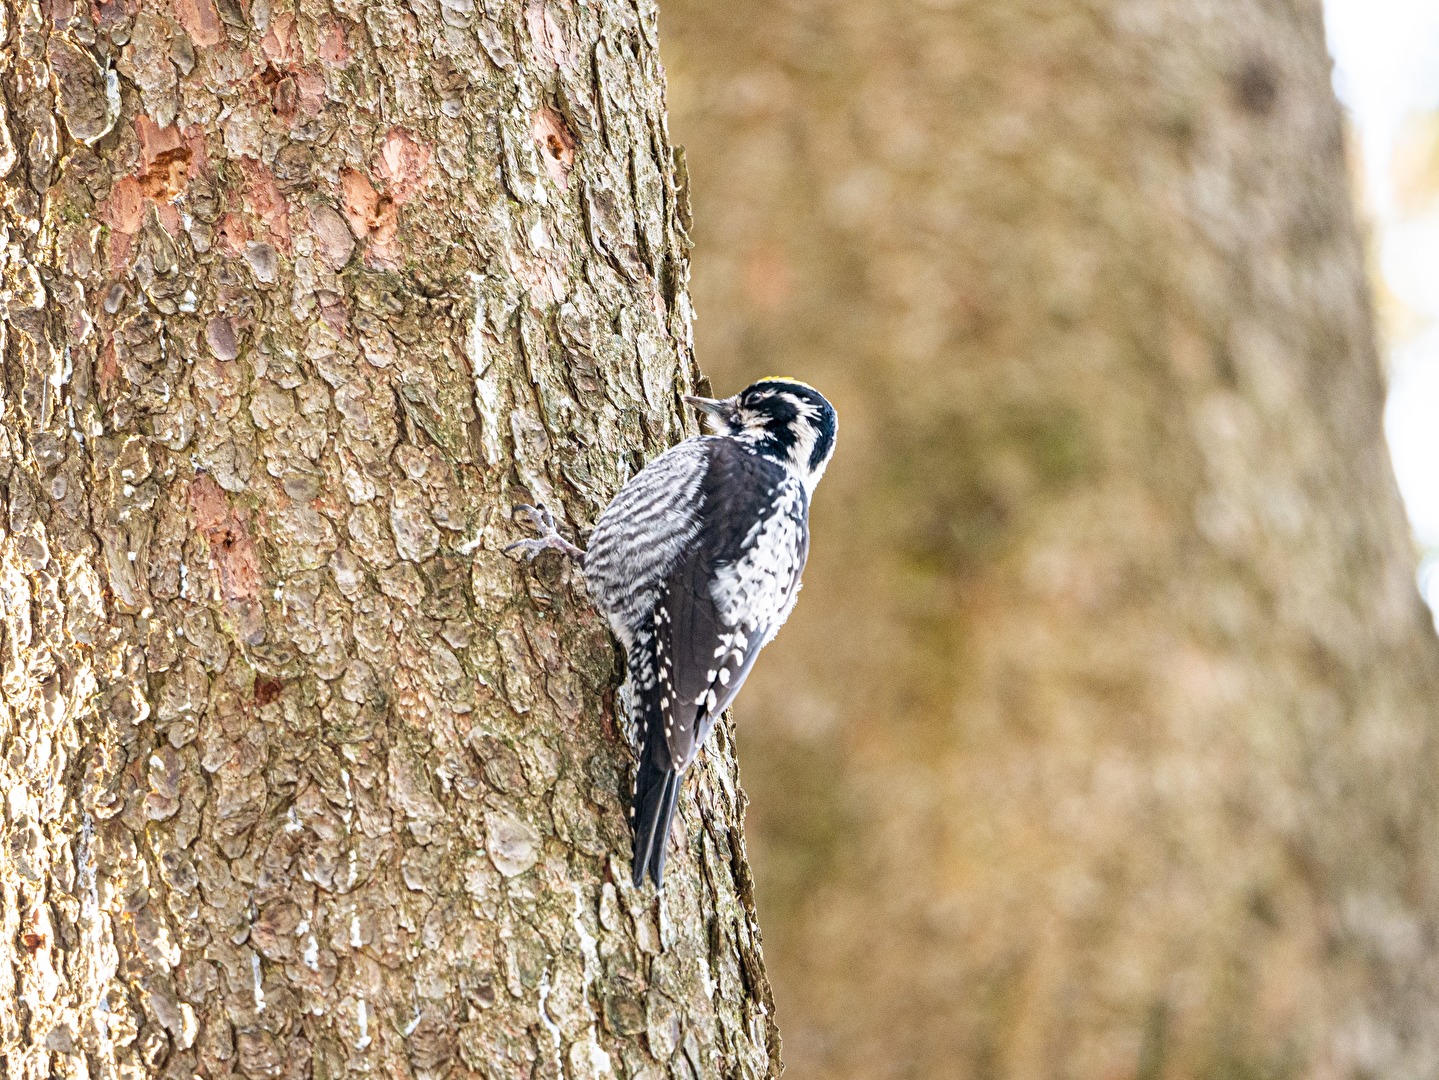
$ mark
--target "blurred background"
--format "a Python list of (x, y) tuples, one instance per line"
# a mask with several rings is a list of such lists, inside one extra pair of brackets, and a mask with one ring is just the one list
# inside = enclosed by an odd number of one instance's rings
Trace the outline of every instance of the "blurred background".
[(1415, 586), (1416, 552), (1380, 434), (1385, 381), (1395, 460), (1420, 542), (1439, 546), (1439, 7), (1425, 0), (1333, 0), (1327, 13), (1332, 71), (1318, 4), (1051, 0), (661, 0), (672, 138), (686, 147), (692, 197), (698, 357), (719, 393), (770, 373), (801, 376), (829, 394), (841, 414), (840, 451), (814, 503), (814, 544), (802, 603), (751, 679), (736, 714), (760, 913), (792, 1078), (1425, 1076), (1439, 1071), (1434, 713), (1439, 702), (1439, 651)]

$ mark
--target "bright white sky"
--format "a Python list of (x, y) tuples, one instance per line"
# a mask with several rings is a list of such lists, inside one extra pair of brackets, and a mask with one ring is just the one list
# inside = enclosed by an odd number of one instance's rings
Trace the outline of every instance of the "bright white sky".
[(1405, 216), (1397, 209), (1391, 168), (1397, 136), (1410, 113), (1439, 110), (1439, 0), (1325, 0), (1329, 44), (1336, 61), (1335, 87), (1355, 122), (1362, 141), (1366, 190), (1382, 275), (1388, 287), (1422, 324), (1418, 332), (1390, 344), (1390, 394), (1386, 426), (1397, 476), (1417, 537), (1429, 554), (1420, 577), (1431, 606), (1439, 610), (1439, 206), (1420, 216)]

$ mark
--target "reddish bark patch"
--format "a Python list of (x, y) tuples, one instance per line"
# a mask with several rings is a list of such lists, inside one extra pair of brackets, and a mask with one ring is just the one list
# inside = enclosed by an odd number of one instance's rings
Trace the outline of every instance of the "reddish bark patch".
[(396, 241), (399, 207), (409, 200), (428, 182), (431, 157), (430, 148), (418, 142), (407, 132), (397, 127), (389, 131), (376, 154), (372, 167), (372, 175), (383, 184), (384, 194), (378, 192), (370, 177), (354, 169), (342, 170), (340, 177), (340, 209), (355, 237), (366, 242), (365, 261), (372, 266), (393, 267), (399, 263)]
[(427, 182), (431, 153), (429, 148), (417, 142), (407, 131), (397, 127), (388, 132), (378, 152), (372, 169), (374, 176), (385, 184), (386, 193), (395, 204), (403, 205)]
[(107, 253), (111, 267), (128, 264), (132, 238), (142, 227), (147, 203), (156, 203), (162, 226), (173, 236), (181, 230), (180, 216), (172, 201), (185, 189), (190, 178), (200, 171), (204, 160), (203, 134), (197, 131), (185, 135), (174, 125), (161, 127), (142, 114), (135, 121), (140, 160), (136, 174), (119, 178), (99, 207), (101, 217), (111, 228)]
[(389, 204), (390, 200), (382, 198), (363, 174), (355, 170), (345, 168), (340, 175), (341, 210), (357, 239), (366, 240), (382, 221), (382, 212)]
[(246, 156), (239, 161), (246, 180), (246, 207), (265, 228), (277, 249), (287, 254), (290, 250), (291, 234), (288, 205), (280, 191), (273, 173), (262, 163)]
[(526, 23), (533, 47), (533, 54), (542, 65), (554, 69), (562, 65), (572, 67), (572, 59), (566, 44), (563, 31), (544, 0), (530, 0), (526, 12)]
[(398, 223), (398, 207), (390, 198), (380, 195), (366, 177), (358, 171), (346, 169), (342, 171), (340, 178), (341, 194), (340, 207), (351, 230), (358, 240), (369, 241), (365, 253), (365, 260), (372, 265), (392, 266), (397, 264), (397, 254), (394, 246)]
[(201, 46), (212, 46), (220, 43), (223, 37), (223, 28), (216, 9), (212, 0), (174, 0), (174, 8), (177, 19), (185, 29), (195, 44)]
[(221, 251), (230, 256), (240, 256), (250, 238), (250, 233), (247, 225), (242, 217), (234, 213), (228, 213), (220, 221), (216, 230), (216, 239)]
[(102, 2), (91, 0), (90, 9), (92, 18), (98, 31), (108, 36), (111, 31), (123, 23), (129, 17), (134, 15), (137, 6), (134, 0), (106, 0)]
[(552, 180), (563, 190), (568, 189), (568, 176), (574, 165), (576, 141), (563, 118), (558, 112), (546, 106), (542, 108), (535, 114), (532, 126), (532, 135), (541, 153), (546, 169)]
[(344, 27), (337, 22), (329, 22), (324, 28), (318, 41), (318, 53), (321, 59), (333, 66), (340, 66), (346, 64), (350, 56), (350, 52)]
[(110, 391), (118, 375), (118, 361), (113, 337), (109, 337), (103, 343), (99, 351), (99, 361), (96, 377), (100, 399), (108, 401), (111, 397)]
[(311, 117), (318, 116), (324, 107), (326, 89), (324, 79), (320, 76), (304, 70), (295, 71), (294, 77), (299, 93), (301, 111)]
[(302, 52), (293, 14), (285, 13), (274, 17), (260, 43), (261, 50), (269, 63), (259, 77), (260, 85), (268, 91), (272, 112), (286, 122), (292, 121), (300, 111), (301, 99), (305, 98), (305, 112), (316, 115), (323, 100), (324, 84), (322, 79), (301, 70)]
[(102, 219), (116, 232), (132, 236), (139, 231), (143, 218), (145, 194), (138, 180), (133, 177), (123, 177), (113, 185), (110, 193), (100, 206)]
[(258, 675), (255, 680), (253, 691), (255, 705), (262, 707), (271, 703), (278, 699), (284, 687), (283, 681), (263, 675)]
[(190, 152), (190, 167), (189, 178), (193, 179), (198, 176), (210, 174), (209, 162), (204, 137), (204, 130), (199, 124), (189, 128), (184, 134), (185, 142)]
[(227, 497), (216, 481), (209, 474), (201, 473), (192, 480), (188, 493), (188, 503), (194, 527), (209, 539), (228, 522), (231, 515)]
[(300, 57), (299, 41), (295, 29), (295, 19), (292, 13), (280, 13), (272, 16), (269, 26), (260, 43), (262, 51), (271, 64), (278, 66), (287, 66), (296, 63)]
[(135, 125), (140, 148), (141, 164), (136, 179), (144, 196), (159, 202), (167, 202), (180, 194), (184, 189), (191, 173), (192, 148), (176, 125), (161, 127), (142, 114), (136, 118)]
[(210, 552), (211, 565), (217, 571), (221, 596), (227, 605), (248, 603), (259, 599), (261, 582), (258, 558), (243, 518), (232, 509), (226, 495), (215, 480), (207, 474), (200, 474), (190, 483), (188, 503), (194, 528), (206, 539)]
[(179, 236), (183, 228), (178, 208), (170, 201), (165, 201), (156, 204), (157, 215), (162, 226), (171, 237)]
[(292, 48), (282, 41), (264, 49), (267, 55), (274, 54), (257, 79), (257, 84), (268, 98), (272, 113), (288, 124), (302, 111), (308, 116), (318, 116), (324, 107), (326, 88), (323, 77), (295, 64), (289, 54), (298, 52), (299, 46), (296, 41)]
[(272, 112), (281, 120), (287, 122), (292, 121), (298, 113), (299, 97), (299, 89), (293, 73), (279, 70), (273, 67), (267, 67), (259, 76), (259, 83), (268, 93)]
[[(142, 113), (135, 118), (135, 129), (139, 145), (143, 172), (148, 171), (158, 162), (169, 158), (182, 148), (183, 138), (177, 125), (161, 126)], [(184, 153), (188, 160), (188, 149)]]

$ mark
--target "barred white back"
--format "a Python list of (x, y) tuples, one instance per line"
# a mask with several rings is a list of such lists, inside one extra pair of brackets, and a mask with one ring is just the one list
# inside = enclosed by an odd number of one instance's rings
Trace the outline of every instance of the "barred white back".
[(589, 540), (583, 568), (589, 590), (627, 650), (633, 647), (635, 627), (643, 626), (658, 596), (658, 589), (699, 530), (700, 490), (708, 466), (707, 437), (688, 439), (658, 456), (623, 487), (601, 516)]

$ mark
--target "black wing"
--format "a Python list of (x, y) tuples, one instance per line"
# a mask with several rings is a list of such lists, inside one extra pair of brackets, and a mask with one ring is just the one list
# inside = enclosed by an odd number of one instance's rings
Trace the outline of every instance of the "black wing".
[(807, 504), (802, 486), (788, 478), (780, 466), (727, 442), (715, 446), (704, 485), (700, 532), (669, 576), (659, 637), (668, 683), (668, 706), (661, 710), (666, 722), (666, 741), (674, 765), (682, 770), (692, 761), (716, 720), (733, 699), (780, 618), (788, 612), (807, 553), (805, 519)]
[(719, 717), (743, 684), (759, 652), (791, 608), (807, 553), (807, 499), (802, 486), (788, 477), (780, 466), (723, 440), (715, 440), (703, 486), (699, 530), (665, 580), (653, 612), (655, 685), (637, 704), (640, 759), (633, 809), (635, 832), (634, 881), (639, 884), (647, 870), (658, 884), (662, 874), (670, 823), (677, 801), (680, 774), (692, 762)]

